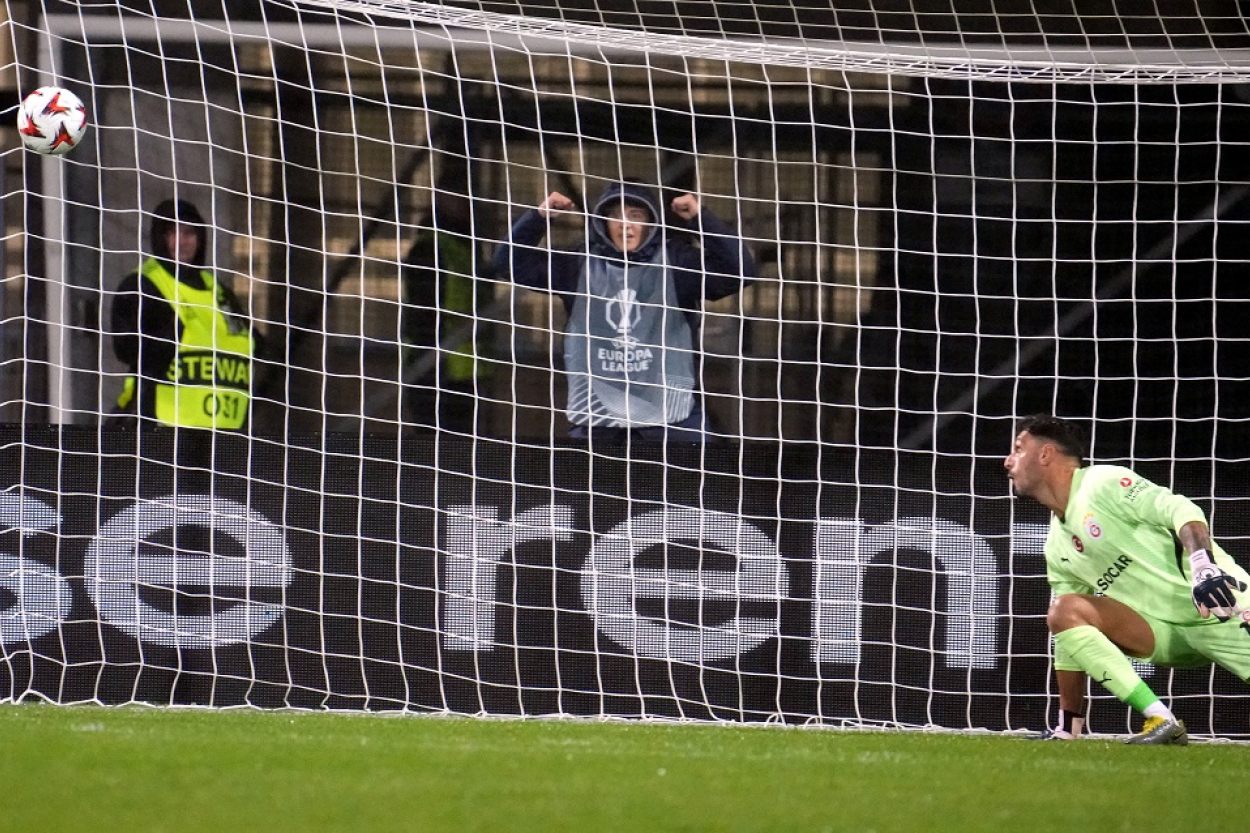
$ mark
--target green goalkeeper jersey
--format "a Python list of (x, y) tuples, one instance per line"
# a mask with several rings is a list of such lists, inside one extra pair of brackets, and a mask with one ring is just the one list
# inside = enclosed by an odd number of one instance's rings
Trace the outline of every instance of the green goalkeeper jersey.
[[(1204, 512), (1190, 500), (1121, 466), (1093, 465), (1075, 471), (1064, 518), (1053, 515), (1045, 548), (1049, 584), (1055, 594), (1094, 593), (1116, 599), (1139, 612), (1170, 623), (1191, 624), (1202, 621), (1192, 601), (1189, 559), (1175, 532), (1191, 521), (1207, 522)], [(1210, 555), (1224, 571), (1250, 584), (1250, 577), (1213, 541)]]

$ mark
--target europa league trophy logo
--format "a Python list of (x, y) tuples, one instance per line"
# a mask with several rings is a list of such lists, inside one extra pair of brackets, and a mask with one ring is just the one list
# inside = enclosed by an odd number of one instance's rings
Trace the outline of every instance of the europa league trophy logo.
[(641, 313), (636, 291), (631, 289), (623, 289), (607, 301), (605, 315), (608, 322), (618, 334), (617, 338), (612, 340), (617, 349), (628, 349), (638, 342), (630, 334), (631, 329), (637, 325), (640, 319)]

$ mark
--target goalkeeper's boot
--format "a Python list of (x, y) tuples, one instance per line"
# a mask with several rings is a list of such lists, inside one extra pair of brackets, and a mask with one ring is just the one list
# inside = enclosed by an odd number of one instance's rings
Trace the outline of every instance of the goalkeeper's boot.
[(1076, 737), (1070, 733), (1061, 729), (1051, 728), (1047, 728), (1035, 735), (1029, 737), (1030, 739), (1044, 741), (1067, 741), (1076, 740)]
[(1143, 745), (1188, 745), (1188, 734), (1183, 721), (1176, 719), (1170, 719), (1159, 716), (1146, 718), (1141, 732), (1128, 739), (1125, 743)]

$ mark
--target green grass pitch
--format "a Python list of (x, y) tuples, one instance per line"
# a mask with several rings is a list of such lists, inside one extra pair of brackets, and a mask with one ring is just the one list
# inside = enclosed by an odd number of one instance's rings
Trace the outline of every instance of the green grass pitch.
[(1096, 739), (1073, 743), (1036, 743), (1015, 735), (879, 732), (577, 721), (375, 716), (317, 713), (0, 705), (1, 781), (7, 800), (0, 829), (19, 831), (383, 831), (548, 831), (1093, 830), (1200, 830), (1222, 821), (1241, 827), (1239, 808), (1250, 786), (1250, 745), (1221, 743), (1145, 749)]

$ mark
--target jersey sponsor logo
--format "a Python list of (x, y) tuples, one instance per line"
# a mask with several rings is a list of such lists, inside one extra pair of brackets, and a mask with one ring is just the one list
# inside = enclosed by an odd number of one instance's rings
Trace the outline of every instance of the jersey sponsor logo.
[(1084, 546), (1082, 540), (1076, 535), (1072, 535), (1072, 544), (1076, 551), (1080, 553), (1084, 553)]
[(1106, 592), (1120, 575), (1122, 575), (1132, 563), (1132, 559), (1127, 555), (1121, 555), (1112, 562), (1112, 563), (1096, 581), (1096, 585), (1100, 592)]
[(1089, 513), (1085, 517), (1083, 521), (1084, 528), (1088, 536), (1094, 539), (1100, 538), (1102, 534), (1101, 528), (1093, 514)]
[(1135, 480), (1127, 476), (1120, 479), (1120, 485), (1127, 490), (1124, 495), (1125, 499), (1130, 502), (1136, 500), (1147, 486), (1149, 481), (1141, 480)]

